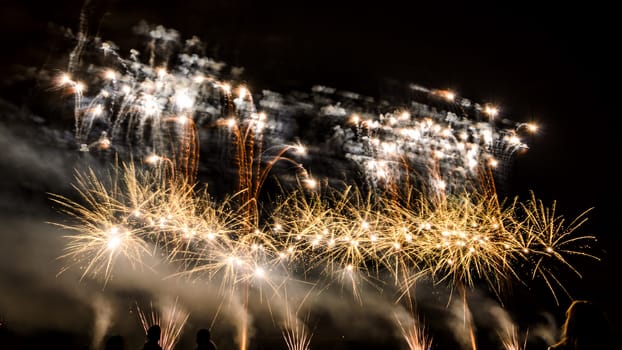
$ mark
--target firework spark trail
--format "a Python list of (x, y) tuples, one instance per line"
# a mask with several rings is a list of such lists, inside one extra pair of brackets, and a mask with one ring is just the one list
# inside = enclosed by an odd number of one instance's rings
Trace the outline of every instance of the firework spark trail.
[[(354, 162), (365, 175), (370, 187), (385, 191), (390, 186), (410, 181), (417, 182), (424, 185), (442, 179), (436, 186), (455, 192), (471, 188), (472, 183), (479, 175), (480, 165), (484, 164), (496, 168), (501, 160), (509, 162), (517, 150), (527, 149), (526, 145), (521, 142), (518, 131), (534, 132), (538, 129), (534, 125), (517, 124), (510, 128), (500, 128), (498, 123), (479, 121), (477, 115), (482, 114), (491, 119), (495, 118), (497, 113), (490, 109), (476, 109), (475, 117), (467, 113), (458, 114), (446, 110), (448, 106), (442, 107), (440, 111), (430, 110), (428, 106), (413, 101), (411, 108), (382, 108), (380, 114), (359, 111), (355, 108), (342, 107), (340, 100), (334, 97), (334, 91), (324, 88), (318, 88), (319, 100), (336, 99), (327, 105), (318, 107), (320, 115), (338, 120), (334, 123), (335, 137), (344, 139), (342, 149), (346, 157)], [(363, 98), (356, 97), (354, 103), (362, 103)], [(405, 163), (412, 172), (403, 172)], [(433, 91), (426, 90), (425, 95), (434, 95)], [(450, 105), (455, 105), (452, 98)]]
[[(511, 211), (500, 211), (495, 199), (469, 194), (465, 194), (458, 197), (449, 196), (440, 203), (436, 202), (432, 203), (426, 198), (420, 197), (417, 206), (419, 216), (414, 223), (416, 240), (424, 245), (421, 256), (423, 260), (430, 269), (430, 273), (440, 281), (447, 280), (454, 284), (465, 284), (471, 286), (476, 277), (504, 279), (508, 274), (505, 270), (508, 259), (508, 253), (504, 248), (507, 232), (500, 225), (508, 215), (513, 215)], [(492, 287), (496, 287), (494, 281), (488, 280)]]
[(312, 335), (308, 329), (304, 321), (299, 319), (296, 315), (291, 315), (288, 313), (282, 332), (288, 349), (291, 350), (306, 350), (310, 349), (310, 346)]
[(173, 350), (178, 341), (185, 325), (189, 317), (189, 313), (180, 308), (176, 299), (176, 301), (171, 305), (167, 305), (162, 308), (162, 310), (155, 310), (152, 303), (150, 306), (150, 310), (148, 311), (143, 310), (138, 304), (136, 305), (138, 316), (145, 333), (151, 326), (156, 325), (161, 326), (161, 334), (159, 343), (163, 350)]
[[(568, 254), (588, 254), (571, 248), (573, 243), (589, 241), (593, 238), (571, 235), (583, 221), (578, 219), (568, 230), (534, 197), (531, 202), (520, 206), (513, 202), (504, 210), (494, 197), (466, 195), (456, 198), (447, 195), (442, 202), (430, 201), (428, 197), (416, 197), (411, 206), (385, 198), (375, 204), (372, 199), (345, 191), (333, 193), (333, 202), (329, 202), (317, 192), (310, 192), (302, 189), (285, 198), (269, 228), (240, 236), (237, 232), (244, 224), (239, 221), (239, 214), (225, 204), (216, 207), (206, 196), (195, 193), (185, 185), (165, 187), (158, 177), (138, 172), (131, 166), (126, 166), (110, 180), (100, 181), (94, 173), (77, 175), (85, 205), (60, 197), (54, 199), (78, 220), (77, 224), (61, 226), (79, 233), (71, 236), (64, 257), (86, 264), (83, 276), (105, 271), (104, 278), (110, 278), (115, 261), (120, 253), (139, 265), (143, 255), (151, 254), (146, 242), (154, 242), (167, 252), (171, 262), (182, 261), (181, 273), (199, 276), (206, 273), (211, 280), (222, 280), (222, 290), (233, 292), (236, 286), (252, 282), (266, 281), (272, 290), (278, 290), (280, 284), (271, 282), (284, 278), (298, 267), (310, 272), (302, 277), (314, 283), (316, 278), (351, 283), (354, 295), (359, 298), (360, 283), (372, 277), (378, 278), (378, 270), (394, 271), (395, 284), (405, 293), (419, 276), (429, 274), (439, 282), (447, 280), (456, 285), (474, 285), (482, 278), (494, 288), (511, 277), (518, 277), (513, 264), (519, 261), (529, 263), (537, 272), (553, 274), (552, 266), (558, 258), (565, 266), (569, 266), (564, 256)], [(323, 278), (311, 273), (314, 268), (321, 268)], [(119, 228), (126, 230), (124, 235), (118, 236)]]
[[(503, 204), (492, 194), (466, 193), (460, 196), (446, 196), (441, 202), (431, 201), (426, 196), (418, 196), (413, 202), (404, 204), (383, 197), (377, 204), (361, 198), (352, 199), (346, 191), (330, 203), (316, 194), (309, 198), (302, 192), (295, 193), (284, 201), (275, 211), (280, 231), (287, 232), (288, 254), (295, 256), (295, 252), (302, 252), (310, 268), (321, 267), (329, 276), (340, 270), (358, 271), (368, 275), (376, 275), (380, 266), (392, 272), (398, 284), (406, 291), (420, 275), (430, 274), (438, 282), (447, 281), (454, 285), (474, 286), (475, 282), (484, 281), (497, 293), (508, 279), (521, 276), (513, 267), (526, 259), (537, 271), (548, 272), (538, 255), (542, 253), (554, 258), (552, 245), (534, 244), (542, 240), (541, 234), (549, 235), (548, 240), (559, 245), (569, 245), (576, 241), (590, 242), (594, 237), (570, 235), (577, 227), (565, 232), (561, 226), (544, 231), (534, 229), (535, 222), (541, 225), (546, 222), (534, 217), (536, 207), (518, 206), (516, 201)], [(528, 242), (532, 253), (528, 256), (524, 251), (524, 244), (517, 236)], [(587, 254), (578, 249), (567, 249), (564, 254)], [(531, 217), (535, 221), (530, 223), (517, 220), (523, 216)], [(399, 273), (408, 270), (407, 265), (413, 267), (411, 275), (404, 276)], [(566, 260), (559, 256), (559, 262), (566, 264)], [(536, 257), (536, 261), (530, 260), (529, 256)]]
[(181, 182), (162, 183), (160, 178), (152, 172), (139, 170), (132, 164), (117, 167), (108, 179), (102, 180), (92, 171), (87, 174), (78, 173), (76, 187), (82, 199), (82, 203), (60, 196), (52, 196), (53, 201), (61, 206), (61, 210), (76, 220), (73, 224), (57, 224), (66, 229), (76, 231), (76, 235), (67, 235), (69, 241), (61, 258), (83, 266), (83, 277), (89, 275), (96, 276), (101, 273), (106, 283), (111, 276), (116, 259), (122, 255), (134, 265), (141, 265), (143, 256), (154, 256), (153, 246), (166, 254), (166, 259), (172, 262), (182, 262), (183, 273), (196, 274), (205, 272), (213, 276), (222, 270), (226, 271), (223, 279), (223, 290), (228, 289), (226, 283), (230, 279), (231, 286), (256, 274), (258, 255), (266, 246), (273, 247), (267, 235), (252, 235), (234, 239), (243, 222), (238, 214), (225, 202), (217, 205), (209, 199), (207, 193), (197, 194), (191, 186)]
[[(69, 87), (75, 95), (75, 124), (76, 139), (84, 152), (92, 148), (130, 147), (139, 155), (152, 153), (162, 157), (167, 157), (188, 176), (192, 177), (197, 172), (198, 143), (195, 120), (216, 119), (223, 108), (217, 101), (231, 95), (227, 84), (217, 81), (218, 64), (212, 60), (184, 53), (179, 55), (180, 65), (170, 72), (165, 66), (154, 66), (155, 60), (150, 59), (148, 64), (142, 63), (134, 50), (129, 59), (122, 58), (117, 52), (114, 43), (95, 41), (89, 43), (94, 44), (112, 61), (110, 67), (101, 68), (98, 75), (88, 83), (89, 90), (96, 91), (95, 95), (82, 98), (87, 87), (84, 82), (72, 80), (69, 72), (62, 74), (56, 84), (60, 87)], [(166, 40), (159, 39), (172, 34), (161, 27), (149, 32), (152, 37), (151, 46), (152, 55), (166, 51), (167, 44), (175, 35)], [(236, 99), (239, 109), (248, 109), (245, 103)], [(86, 39), (80, 38), (80, 47), (85, 46)], [(75, 63), (71, 70), (80, 71)]]
[(120, 255), (124, 257), (133, 265), (141, 265), (143, 256), (151, 254), (144, 237), (150, 233), (142, 227), (132, 225), (133, 218), (137, 214), (136, 210), (150, 201), (150, 195), (139, 185), (141, 181), (135, 177), (134, 168), (129, 166), (125, 170), (132, 175), (124, 177), (123, 188), (119, 188), (115, 183), (110, 190), (98, 177), (93, 171), (87, 174), (77, 174), (77, 183), (76, 188), (84, 203), (80, 203), (61, 196), (53, 195), (52, 200), (61, 206), (61, 211), (76, 220), (78, 224), (57, 224), (63, 228), (77, 233), (66, 237), (69, 241), (61, 258), (68, 260), (73, 263), (82, 265), (83, 271), (82, 277), (103, 273), (103, 278), (106, 283), (112, 275), (114, 263)]
[[(263, 130), (274, 131), (273, 122), (267, 120), (264, 112), (258, 112), (252, 95), (247, 87), (223, 80), (221, 71), (224, 64), (192, 53), (197, 44), (195, 39), (180, 45), (178, 32), (159, 27), (152, 28), (144, 24), (140, 30), (148, 39), (149, 60), (144, 64), (135, 49), (128, 59), (121, 57), (114, 43), (92, 40), (89, 44), (102, 51), (109, 66), (94, 69), (100, 73), (87, 84), (70, 78), (70, 74), (80, 72), (81, 67), (75, 66), (57, 82), (58, 86), (70, 88), (75, 94), (76, 137), (82, 149), (114, 147), (120, 149), (130, 146), (133, 153), (155, 155), (169, 158), (187, 176), (192, 177), (197, 172), (198, 150), (197, 127), (221, 120), (238, 125), (236, 159), (240, 176), (239, 188), (252, 188), (244, 173), (260, 163), (253, 161), (263, 145)], [(419, 182), (431, 181), (430, 169), (435, 169), (444, 179), (438, 185), (453, 191), (462, 188), (477, 176), (478, 165), (484, 163), (497, 166), (496, 153), (503, 159), (511, 159), (508, 155), (527, 147), (519, 138), (519, 131), (536, 129), (531, 124), (521, 123), (498, 130), (499, 123), (492, 123), (498, 113), (497, 107), (474, 105), (475, 121), (470, 114), (430, 110), (428, 106), (413, 102), (410, 109), (386, 107), (377, 114), (359, 111), (356, 106), (341, 107), (339, 100), (334, 100), (334, 89), (315, 87), (313, 93), (319, 97), (313, 108), (322, 116), (336, 119), (335, 137), (343, 138), (342, 148), (347, 158), (358, 164), (375, 188), (405, 181), (401, 163), (407, 162), (411, 169), (416, 169)], [(259, 103), (265, 110), (280, 114), (282, 110), (306, 108), (307, 104), (293, 101), (289, 105), (276, 101), (278, 94), (266, 92)], [(455, 106), (471, 106), (471, 102), (446, 91), (428, 90), (417, 86), (416, 90)], [(365, 99), (356, 93), (341, 94), (341, 98), (360, 104)], [(82, 98), (87, 88), (96, 94)], [(249, 145), (251, 141), (257, 143), (257, 152)], [(490, 120), (482, 122), (480, 114)]]
[[(440, 202), (421, 195), (412, 195), (412, 202), (400, 202), (383, 197), (364, 196), (353, 187), (340, 192), (331, 189), (326, 197), (317, 192), (301, 189), (283, 198), (267, 216), (268, 223), (257, 222), (255, 231), (246, 232), (246, 210), (226, 202), (219, 204), (187, 184), (174, 182), (164, 187), (159, 177), (139, 172), (132, 165), (125, 165), (109, 180), (101, 182), (93, 172), (87, 175), (78, 174), (78, 188), (84, 204), (58, 196), (53, 197), (65, 213), (72, 215), (76, 222), (60, 226), (78, 233), (70, 236), (64, 257), (84, 265), (84, 275), (102, 272), (109, 279), (116, 258), (120, 255), (139, 266), (143, 256), (151, 255), (148, 242), (160, 248), (172, 263), (181, 262), (181, 274), (202, 275), (221, 280), (224, 291), (238, 284), (270, 276), (283, 280), (299, 267), (304, 271), (303, 278), (337, 280), (350, 283), (355, 294), (360, 282), (378, 280), (384, 270), (391, 272), (396, 285), (406, 292), (421, 275), (428, 275), (438, 282), (470, 286), (482, 281), (499, 293), (503, 284), (513, 278), (544, 278), (553, 293), (555, 286), (549, 280), (560, 282), (553, 273), (559, 264), (576, 272), (566, 257), (576, 255), (598, 258), (581, 249), (593, 241), (594, 237), (572, 235), (584, 221), (581, 216), (566, 229), (561, 218), (557, 217), (533, 197), (528, 203), (514, 201), (505, 206), (492, 194), (465, 193), (459, 196), (447, 195)], [(524, 277), (515, 267), (526, 262), (532, 269), (532, 276)]]
[(301, 295), (297, 289), (301, 286), (296, 287), (297, 292), (292, 293), (287, 288), (287, 284), (282, 293), (273, 296), (275, 300), (271, 302), (277, 310), (281, 332), (287, 348), (291, 350), (306, 350), (310, 349), (313, 334), (308, 325), (311, 311), (307, 309), (309, 298), (314, 292), (313, 288), (309, 288)]
[[(270, 124), (265, 113), (257, 111), (251, 92), (243, 85), (232, 87), (231, 83), (219, 79), (220, 65), (208, 58), (182, 53), (178, 56), (178, 65), (168, 70), (166, 66), (154, 66), (151, 58), (148, 64), (140, 62), (138, 54), (132, 54), (129, 59), (121, 58), (114, 43), (94, 41), (95, 46), (112, 59), (111, 67), (100, 68), (100, 73), (89, 84), (89, 90), (96, 91), (96, 95), (87, 98), (87, 103), (82, 103), (82, 96), (87, 84), (70, 79), (69, 73), (62, 74), (57, 83), (57, 87), (65, 87), (75, 94), (76, 138), (82, 150), (111, 148), (122, 153), (129, 151), (135, 156), (143, 156), (148, 163), (159, 166), (168, 163), (163, 169), (184, 177), (191, 182), (196, 178), (199, 151), (198, 126), (225, 127), (232, 139), (238, 176), (241, 203), (251, 210), (264, 181), (276, 161), (288, 160), (301, 170), (310, 181), (306, 172), (297, 161), (284, 156), (287, 151), (292, 150), (301, 156), (305, 151), (303, 146), (299, 144), (279, 148), (279, 152), (268, 160), (263, 159), (263, 130)], [(147, 33), (153, 39), (149, 46), (158, 45), (160, 38), (168, 35), (171, 41), (177, 36), (168, 34), (165, 29), (159, 27)], [(151, 47), (151, 52), (167, 51)]]
[[(574, 235), (575, 231), (586, 222), (589, 209), (581, 213), (566, 226), (564, 217), (556, 215), (556, 201), (549, 208), (531, 192), (531, 196), (528, 201), (519, 204), (525, 221), (521, 223), (520, 234), (516, 236), (519, 240), (520, 252), (532, 258), (533, 271), (531, 279), (542, 278), (553, 294), (557, 303), (560, 304), (554, 290), (557, 286), (570, 297), (570, 294), (556, 274), (557, 266), (560, 264), (577, 275), (581, 276), (580, 272), (568, 261), (571, 256), (582, 256), (600, 261), (599, 257), (589, 252), (590, 244), (596, 242), (596, 237), (590, 235), (586, 236)], [(548, 263), (553, 260), (554, 264)]]
[[(252, 113), (247, 121), (239, 121), (231, 118), (227, 120), (227, 126), (232, 136), (235, 147), (235, 159), (238, 181), (237, 193), (234, 197), (238, 203), (238, 207), (246, 209), (246, 215), (242, 216), (247, 220), (245, 229), (249, 232), (259, 227), (259, 214), (258, 201), (261, 189), (274, 165), (278, 162), (287, 162), (293, 164), (301, 177), (306, 181), (312, 181), (312, 179), (300, 163), (292, 158), (286, 156), (287, 151), (292, 151), (298, 155), (305, 156), (305, 147), (299, 144), (280, 146), (275, 154), (268, 154), (262, 151), (263, 143), (262, 124), (265, 119), (265, 114)], [(266, 152), (273, 150), (269, 148)]]
[(278, 224), (279, 232), (283, 232), (287, 250), (280, 254), (283, 258), (287, 258), (298, 264), (303, 266), (303, 270), (311, 276), (317, 276), (317, 272), (326, 277), (329, 282), (334, 279), (349, 283), (353, 293), (357, 295), (360, 288), (359, 283), (363, 281), (372, 282), (378, 273), (381, 263), (377, 246), (377, 234), (382, 224), (381, 218), (373, 208), (371, 198), (362, 196), (356, 189), (351, 188), (339, 193), (332, 189), (327, 192), (328, 200), (318, 192), (302, 190), (294, 192), (285, 198), (276, 208), (273, 216)]
[(500, 336), (502, 345), (505, 350), (526, 350), (527, 338), (528, 340), (527, 334), (525, 334), (524, 343), (520, 344), (519, 336), (518, 335), (518, 331), (515, 326), (510, 329), (506, 329)]
[(432, 339), (431, 339), (414, 319), (403, 320), (402, 317), (397, 314), (394, 314), (394, 320), (398, 327), (403, 338), (407, 344), (409, 350), (429, 350), (432, 345)]

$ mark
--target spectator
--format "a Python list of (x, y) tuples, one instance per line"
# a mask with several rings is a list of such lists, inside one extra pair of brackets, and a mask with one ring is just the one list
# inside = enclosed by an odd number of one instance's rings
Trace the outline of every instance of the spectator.
[(603, 310), (598, 307), (595, 303), (585, 300), (574, 300), (567, 310), (565, 316), (565, 321), (561, 329), (561, 340), (547, 348), (551, 350), (617, 350), (617, 347), (610, 324)]
[(203, 328), (198, 331), (196, 335), (196, 341), (197, 345), (196, 350), (216, 350), (217, 348), (215, 344), (211, 338), (211, 333), (209, 329)]
[(146, 336), (147, 340), (142, 349), (143, 350), (162, 350), (162, 348), (159, 344), (161, 333), (161, 329), (159, 325), (152, 325), (147, 331), (147, 332)]

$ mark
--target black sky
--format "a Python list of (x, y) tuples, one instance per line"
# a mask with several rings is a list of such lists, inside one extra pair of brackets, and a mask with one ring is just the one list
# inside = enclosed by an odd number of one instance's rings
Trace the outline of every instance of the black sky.
[[(448, 88), (469, 99), (497, 104), (514, 121), (536, 121), (542, 129), (529, 143), (531, 150), (516, 160), (513, 176), (513, 192), (524, 197), (530, 189), (546, 202), (557, 200), (558, 212), (572, 218), (587, 208), (594, 208), (583, 231), (597, 235), (604, 250), (602, 263), (589, 267), (581, 282), (572, 282), (573, 292), (579, 297), (602, 300), (619, 330), (622, 306), (618, 298), (618, 287), (612, 287), (620, 275), (621, 252), (617, 221), (618, 177), (616, 173), (618, 155), (618, 86), (620, 55), (617, 51), (620, 43), (613, 6), (596, 2), (545, 4), (537, 1), (478, 2), (318, 1), (165, 1), (161, 0), (105, 1), (91, 0), (87, 11), (88, 31), (128, 48), (135, 44), (130, 28), (141, 20), (178, 30), (183, 37), (197, 36), (207, 44), (207, 55), (243, 68), (251, 89), (272, 89), (278, 91), (307, 90), (311, 85), (321, 84), (374, 96), (388, 94), (388, 81), (411, 82), (432, 88)], [(3, 1), (0, 7), (1, 73), (6, 77), (13, 72), (16, 65), (38, 67), (54, 65), (63, 59), (49, 39), (51, 30), (59, 26), (77, 30), (83, 1), (25, 1)], [(29, 101), (23, 94), (12, 91), (8, 80), (3, 83), (3, 97), (18, 105)]]

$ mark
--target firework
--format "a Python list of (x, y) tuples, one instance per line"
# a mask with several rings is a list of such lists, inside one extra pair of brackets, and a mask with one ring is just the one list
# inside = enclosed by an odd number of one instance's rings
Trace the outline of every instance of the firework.
[(524, 344), (520, 344), (519, 338), (518, 336), (518, 332), (514, 326), (510, 329), (506, 329), (504, 334), (501, 335), (501, 339), (504, 350), (522, 350), (526, 349), (527, 337), (525, 336)]
[[(363, 275), (376, 280), (381, 277), (380, 271), (390, 271), (396, 283), (405, 293), (418, 277), (429, 276), (438, 283), (447, 281), (456, 286), (474, 286), (476, 282), (486, 282), (491, 288), (499, 293), (507, 280), (542, 277), (547, 281), (552, 278), (552, 268), (561, 264), (573, 270), (566, 259), (570, 255), (580, 255), (597, 258), (585, 251), (595, 237), (572, 235), (582, 222), (583, 217), (577, 218), (569, 228), (563, 227), (561, 218), (552, 219), (551, 212), (533, 197), (526, 204), (517, 200), (502, 203), (492, 191), (449, 195), (434, 199), (420, 193), (411, 195), (401, 201), (385, 197), (362, 196), (356, 189), (347, 188), (343, 191), (322, 196), (318, 193), (297, 192), (286, 198), (277, 208), (274, 216), (280, 230), (286, 233), (283, 238), (288, 246), (289, 257), (297, 257), (311, 269), (319, 268), (326, 274), (350, 277)], [(534, 273), (527, 277), (515, 268), (526, 263)], [(554, 286), (547, 282), (553, 293)]]
[(289, 350), (306, 350), (310, 349), (310, 346), (312, 335), (308, 329), (307, 330), (306, 324), (303, 320), (299, 320), (295, 315), (290, 315), (288, 314), (282, 331), (285, 342)]
[(403, 338), (407, 344), (409, 350), (429, 350), (432, 345), (432, 339), (425, 334), (424, 330), (419, 327), (416, 323), (410, 320), (410, 322), (401, 320), (399, 316), (395, 313), (394, 318), (397, 324)]
[(189, 313), (180, 308), (176, 300), (172, 305), (168, 305), (161, 310), (155, 310), (152, 303), (150, 306), (150, 310), (146, 311), (136, 305), (137, 311), (141, 325), (146, 333), (149, 328), (154, 325), (157, 325), (161, 327), (161, 333), (159, 343), (163, 350), (173, 350), (178, 341), (185, 325), (189, 317)]
[[(76, 189), (80, 195), (82, 203), (77, 202), (65, 197), (53, 195), (52, 200), (61, 206), (61, 211), (76, 220), (70, 224), (54, 223), (65, 229), (75, 231), (76, 235), (68, 235), (68, 242), (65, 248), (65, 253), (60, 257), (74, 264), (79, 264), (83, 270), (82, 278), (87, 275), (102, 276), (105, 282), (110, 278), (116, 261), (119, 256), (123, 256), (133, 265), (141, 265), (145, 255), (151, 255), (151, 252), (143, 237), (150, 235), (150, 231), (133, 224), (140, 216), (140, 210), (146, 206), (153, 198), (153, 194), (148, 193), (139, 185), (140, 181), (134, 176), (129, 176), (109, 187), (92, 170), (87, 174), (78, 173)], [(127, 166), (128, 173), (134, 174), (135, 167)]]
[[(57, 84), (75, 94), (75, 136), (81, 150), (112, 150), (131, 158), (103, 177), (92, 170), (77, 174), (76, 184), (79, 200), (52, 194), (52, 200), (74, 221), (56, 224), (72, 232), (62, 258), (83, 268), (83, 276), (100, 276), (108, 282), (120, 257), (137, 268), (147, 256), (161, 257), (176, 268), (174, 275), (220, 282), (220, 291), (230, 298), (241, 298), (245, 307), (251, 294), (268, 287), (273, 296), (281, 296), (290, 281), (303, 281), (309, 290), (320, 292), (333, 282), (347, 287), (361, 303), (364, 283), (381, 292), (397, 290), (396, 302), (410, 299), (410, 290), (421, 277), (461, 290), (466, 299), (465, 288), (485, 285), (500, 296), (506, 284), (541, 278), (554, 294), (557, 288), (565, 289), (556, 273), (562, 268), (578, 273), (570, 259), (571, 255), (599, 259), (587, 250), (595, 237), (577, 235), (575, 231), (586, 221), (586, 211), (566, 226), (563, 218), (555, 215), (555, 202), (549, 209), (533, 195), (526, 201), (498, 199), (493, 176), (499, 161), (509, 162), (516, 152), (527, 148), (517, 134), (532, 127), (524, 123), (509, 125), (496, 121), (498, 107), (474, 105), (452, 92), (412, 87), (413, 91), (438, 98), (459, 110), (432, 109), (414, 101), (408, 109), (394, 108), (371, 114), (355, 103), (368, 103), (357, 94), (340, 94), (351, 103), (344, 104), (326, 87), (315, 87), (311, 96), (319, 103), (288, 102), (278, 94), (266, 93), (259, 104), (274, 115), (259, 110), (248, 87), (222, 79), (221, 66), (212, 60), (182, 52), (177, 66), (157, 65), (157, 48), (166, 49), (176, 34), (159, 28), (152, 39), (154, 49), (148, 63), (142, 63), (134, 52), (129, 59), (121, 58), (111, 43), (97, 43), (114, 66), (102, 68), (99, 75), (87, 84), (63, 74)], [(340, 158), (353, 163), (365, 177), (360, 184), (316, 181), (299, 161), (309, 150), (300, 143), (287, 141), (275, 134), (284, 128), (278, 112), (296, 114), (302, 111), (320, 116), (312, 121), (332, 130), (331, 139)], [(226, 156), (217, 164), (233, 168), (232, 191), (218, 200), (196, 181), (199, 164), (199, 149), (206, 128), (213, 132), (211, 140)], [(288, 312), (282, 332), (289, 349), (309, 349), (311, 335), (297, 314)], [(263, 189), (276, 164), (287, 165), (290, 186), (281, 186), (282, 193), (268, 203), (259, 203)], [(140, 311), (142, 326), (170, 321), (165, 348), (172, 349), (188, 314), (150, 319)], [(432, 343), (416, 325), (395, 319), (410, 349), (428, 349)], [(242, 349), (246, 348), (247, 321), (244, 317)]]
[[(84, 275), (102, 273), (108, 279), (117, 256), (122, 256), (139, 266), (143, 256), (152, 255), (152, 246), (160, 248), (172, 263), (180, 262), (180, 274), (203, 275), (222, 281), (223, 291), (243, 282), (261, 280), (276, 288), (271, 277), (284, 280), (296, 270), (304, 272), (298, 278), (310, 280), (326, 277), (350, 283), (355, 294), (359, 283), (382, 280), (384, 271), (390, 272), (396, 285), (405, 292), (422, 276), (430, 276), (434, 281), (470, 286), (482, 280), (498, 293), (508, 280), (541, 277), (551, 289), (563, 286), (554, 273), (560, 264), (577, 273), (567, 258), (576, 254), (598, 259), (586, 250), (595, 237), (573, 235), (585, 220), (581, 215), (565, 228), (563, 218), (555, 216), (555, 207), (547, 208), (533, 196), (529, 201), (500, 202), (493, 192), (449, 195), (433, 200), (419, 193), (400, 201), (391, 198), (366, 195), (349, 186), (345, 190), (309, 191), (302, 188), (282, 198), (273, 211), (260, 215), (253, 213), (253, 218), (266, 217), (267, 223), (257, 222), (254, 231), (248, 232), (248, 210), (227, 201), (218, 204), (204, 191), (198, 191), (185, 183), (162, 183), (157, 176), (139, 172), (130, 164), (118, 168), (119, 173), (104, 182), (93, 173), (78, 176), (78, 186), (84, 204), (57, 196), (52, 198), (77, 221), (60, 226), (78, 232), (70, 236), (64, 257), (84, 264)], [(532, 268), (531, 275), (524, 278), (516, 266), (526, 264)]]
[(520, 230), (515, 237), (518, 241), (516, 247), (523, 258), (532, 261), (532, 279), (541, 278), (550, 289), (558, 303), (558, 299), (555, 290), (557, 286), (568, 295), (570, 295), (557, 275), (560, 265), (580, 276), (580, 272), (572, 265), (569, 259), (576, 256), (581, 256), (600, 261), (599, 257), (590, 252), (590, 248), (596, 243), (596, 237), (591, 235), (578, 235), (574, 233), (587, 221), (587, 215), (590, 209), (583, 212), (566, 225), (565, 217), (556, 215), (556, 204), (554, 200), (549, 208), (531, 192), (531, 196), (528, 201), (520, 204), (523, 221), (518, 223)]

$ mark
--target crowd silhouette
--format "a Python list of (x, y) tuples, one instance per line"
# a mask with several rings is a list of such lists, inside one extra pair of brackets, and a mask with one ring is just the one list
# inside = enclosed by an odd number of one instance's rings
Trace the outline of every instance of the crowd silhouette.
[[(567, 309), (560, 327), (557, 341), (552, 344), (539, 344), (533, 343), (529, 345), (525, 344), (520, 350), (534, 350), (541, 349), (554, 350), (621, 350), (619, 335), (615, 330), (607, 315), (606, 311), (596, 302), (587, 300), (573, 300)], [(173, 350), (175, 349), (163, 349), (161, 344), (162, 330), (159, 324), (153, 324), (147, 330), (145, 334), (146, 339), (141, 350)], [(195, 345), (193, 350), (217, 350), (217, 346), (212, 337), (211, 329), (206, 328), (199, 328), (195, 335)], [(0, 349), (30, 349), (30, 347), (19, 343), (8, 330), (4, 324), (0, 329)], [(99, 348), (106, 350), (124, 350), (128, 349), (125, 339), (121, 334), (113, 334), (108, 336)], [(442, 350), (438, 342), (431, 348)], [(52, 344), (48, 344), (47, 349), (57, 349)], [(85, 345), (84, 349), (89, 349)], [(359, 349), (362, 347), (353, 347)]]
[[(605, 311), (595, 302), (587, 300), (574, 300), (566, 310), (564, 321), (561, 327), (558, 341), (546, 346), (547, 350), (622, 350), (619, 342)], [(160, 344), (162, 332), (160, 325), (154, 324), (149, 327), (145, 335), (146, 340), (141, 350), (163, 350)], [(200, 328), (196, 333), (194, 350), (217, 350), (216, 344), (212, 338), (210, 328)], [(113, 335), (108, 337), (105, 343), (105, 350), (126, 350), (123, 337), (119, 335)], [(530, 350), (527, 345), (523, 350)]]
[[(163, 350), (160, 344), (161, 332), (161, 327), (156, 324), (149, 327), (146, 333), (146, 341), (141, 350)], [(206, 328), (202, 328), (197, 331), (195, 340), (196, 342), (196, 350), (215, 350), (218, 348), (212, 339), (210, 330)], [(124, 342), (122, 336), (115, 335), (108, 338), (106, 342), (105, 350), (124, 350)], [(170, 348), (165, 350), (171, 350)]]

